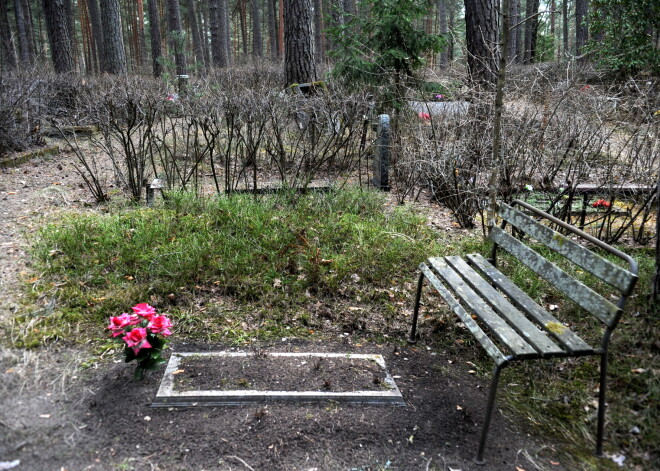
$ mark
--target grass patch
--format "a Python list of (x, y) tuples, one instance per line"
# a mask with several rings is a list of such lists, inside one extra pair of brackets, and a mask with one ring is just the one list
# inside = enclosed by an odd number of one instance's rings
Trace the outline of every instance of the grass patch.
[[(103, 214), (71, 213), (45, 226), (33, 236), (32, 252), (36, 272), (44, 274), (32, 285), (36, 304), (49, 303), (58, 307), (48, 314), (34, 310), (16, 319), (18, 345), (33, 346), (48, 339), (81, 339), (77, 333), (86, 331), (80, 325), (101, 325), (108, 316), (123, 312), (136, 302), (147, 300), (160, 309), (180, 308), (184, 318), (192, 316), (191, 301), (204, 295), (229, 296), (239, 304), (257, 303), (271, 312), (271, 316), (260, 319), (265, 331), (279, 336), (282, 328), (276, 314), (308, 302), (310, 297), (333, 297), (354, 289), (372, 292), (390, 285), (396, 277), (413, 278), (416, 265), (430, 253), (439, 253), (438, 235), (426, 226), (423, 218), (407, 206), (386, 207), (383, 195), (372, 191), (350, 190), (300, 196), (293, 193), (255, 197), (251, 195), (205, 198), (185, 193), (170, 193), (162, 206), (154, 209), (136, 208)], [(44, 337), (43, 328), (56, 330)]]

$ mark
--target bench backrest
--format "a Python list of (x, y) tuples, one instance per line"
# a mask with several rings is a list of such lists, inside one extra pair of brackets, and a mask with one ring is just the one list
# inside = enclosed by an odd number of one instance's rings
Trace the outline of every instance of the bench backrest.
[[(503, 221), (501, 227), (493, 227), (490, 236), (495, 244), (492, 258), (495, 259), (497, 247), (503, 248), (577, 304), (596, 317), (611, 329), (615, 327), (620, 317), (627, 297), (631, 292), (637, 280), (637, 264), (631, 257), (574, 227), (522, 201), (514, 200), (511, 204), (499, 203), (499, 214)], [(507, 223), (546, 246), (617, 290), (621, 294), (617, 305), (576, 279), (532, 249), (520, 240), (505, 231)], [(534, 219), (544, 219), (560, 227), (570, 235), (580, 238), (625, 261), (630, 268), (626, 269), (611, 262), (562, 234)], [(526, 211), (518, 210), (516, 206)]]

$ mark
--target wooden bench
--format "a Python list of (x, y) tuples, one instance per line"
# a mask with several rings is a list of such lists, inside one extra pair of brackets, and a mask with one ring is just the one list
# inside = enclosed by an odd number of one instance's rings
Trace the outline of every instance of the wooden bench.
[[(501, 371), (512, 362), (532, 359), (600, 355), (600, 390), (599, 395), (596, 455), (602, 456), (608, 352), (611, 335), (618, 323), (627, 297), (631, 292), (637, 280), (637, 264), (632, 258), (583, 232), (519, 200), (514, 200), (511, 205), (500, 203), (499, 215), (503, 220), (502, 225), (493, 227), (490, 236), (494, 244), (490, 260), (478, 254), (432, 258), (420, 265), (420, 273), (410, 336), (411, 343), (417, 340), (417, 323), (423, 282), (426, 278), (438, 292), (495, 363), (490, 391), (476, 461), (484, 464), (483, 455)], [(563, 295), (594, 316), (603, 327), (603, 334), (597, 333), (600, 344), (592, 345), (580, 337), (534, 300), (495, 267), (497, 252), (500, 247), (560, 291)], [(569, 261), (579, 270), (590, 273), (611, 287), (619, 296), (617, 304), (576, 279), (532, 249), (529, 244), (530, 238), (546, 246)], [(574, 241), (573, 239), (587, 242), (607, 253), (620, 258), (628, 265), (628, 269), (622, 268)], [(550, 228), (546, 223), (553, 223), (564, 235)], [(513, 235), (506, 231), (506, 225), (512, 227)]]

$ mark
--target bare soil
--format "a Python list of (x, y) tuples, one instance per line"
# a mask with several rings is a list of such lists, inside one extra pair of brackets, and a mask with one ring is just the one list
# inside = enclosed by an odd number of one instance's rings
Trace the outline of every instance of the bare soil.
[[(85, 369), (80, 367), (94, 356), (83, 346), (73, 348), (51, 347), (33, 351), (0, 347), (0, 465), (19, 460), (18, 470), (308, 470), (502, 470), (565, 469), (554, 462), (555, 448), (525, 434), (520, 424), (496, 411), (492, 423), (485, 468), (471, 462), (477, 447), (487, 393), (486, 381), (468, 373), (471, 367), (465, 360), (422, 348), (357, 343), (347, 336), (340, 343), (335, 338), (316, 343), (292, 340), (259, 347), (267, 351), (332, 351), (382, 354), (407, 403), (405, 407), (327, 403), (314, 405), (268, 403), (263, 405), (198, 408), (150, 408), (161, 380), (161, 372), (153, 373), (140, 383), (133, 380), (133, 364), (124, 364), (118, 355), (104, 358)], [(88, 210), (88, 198), (72, 165), (72, 155), (39, 158), (13, 169), (0, 170), (0, 320), (3, 324), (20, 310), (20, 273), (29, 271), (26, 235), (35, 230), (45, 219), (62, 210)], [(221, 351), (228, 346), (209, 344), (193, 345), (173, 342), (173, 351)], [(443, 230), (443, 216), (433, 221)]]
[(174, 385), (175, 391), (210, 390), (228, 391), (233, 390), (276, 391), (318, 391), (333, 392), (386, 390), (390, 389), (385, 382), (386, 372), (373, 360), (338, 357), (328, 358), (307, 356), (295, 357), (282, 357), (261, 353), (244, 357), (231, 356), (213, 357), (186, 357), (180, 362)]

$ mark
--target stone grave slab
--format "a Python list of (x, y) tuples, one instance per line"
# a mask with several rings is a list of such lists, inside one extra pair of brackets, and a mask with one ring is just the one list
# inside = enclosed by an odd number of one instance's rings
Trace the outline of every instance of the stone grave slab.
[(286, 402), (309, 403), (328, 401), (377, 404), (405, 405), (403, 398), (381, 355), (374, 354), (314, 353), (239, 352), (222, 351), (218, 352), (180, 352), (172, 353), (152, 407), (181, 407), (239, 405), (272, 402)]

